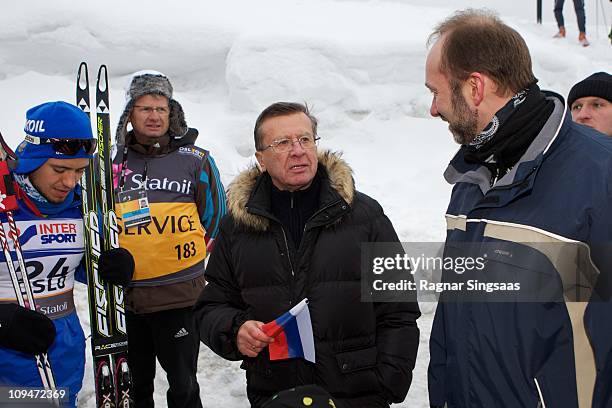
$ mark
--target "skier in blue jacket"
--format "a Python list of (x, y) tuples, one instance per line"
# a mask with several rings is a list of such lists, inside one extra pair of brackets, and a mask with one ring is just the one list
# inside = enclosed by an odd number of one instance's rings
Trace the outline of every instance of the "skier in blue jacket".
[[(75, 308), (73, 296), (74, 280), (86, 281), (82, 262), (85, 248), (79, 180), (88, 165), (96, 146), (92, 133), (89, 118), (76, 106), (63, 102), (48, 102), (32, 108), (26, 112), (25, 139), (16, 150), (17, 164), (12, 172), (17, 185), (19, 209), (14, 212), (20, 241), (37, 311), (19, 307), (4, 256), (0, 256), (0, 386), (19, 387), (42, 387), (41, 377), (35, 363), (34, 354), (47, 352), (57, 388), (68, 388), (67, 406), (76, 407), (76, 395), (82, 386), (85, 357), (85, 338)], [(8, 232), (7, 219), (5, 213), (0, 213), (0, 219)], [(13, 251), (14, 266), (18, 268), (17, 259)]]

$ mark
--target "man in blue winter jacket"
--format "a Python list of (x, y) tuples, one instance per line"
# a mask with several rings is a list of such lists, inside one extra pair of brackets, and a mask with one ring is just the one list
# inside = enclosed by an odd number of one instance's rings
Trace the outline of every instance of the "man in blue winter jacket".
[(426, 63), (426, 85), (434, 95), (429, 113), (446, 121), (454, 138), (461, 146), (443, 176), (453, 187), (447, 214), (446, 257), (482, 256), (484, 270), (460, 275), (449, 270), (443, 272), (443, 280), (461, 280), (475, 276), (483, 283), (520, 283), (518, 291), (443, 293), (437, 307), (430, 339), (430, 363), (427, 377), (431, 407), (612, 407), (612, 306), (610, 295), (612, 258), (610, 247), (612, 239), (612, 139), (592, 129), (573, 123), (565, 100), (555, 93), (541, 91), (533, 74), (530, 53), (522, 37), (491, 13), (472, 10), (458, 12), (438, 25), (431, 37), (432, 44)]
[[(35, 364), (34, 355), (47, 352), (57, 388), (68, 388), (67, 406), (76, 407), (76, 396), (82, 385), (85, 356), (85, 338), (74, 306), (73, 287), (75, 278), (84, 282), (85, 277), (82, 261), (84, 253), (84, 228), (82, 219), (79, 180), (88, 165), (96, 146), (88, 116), (75, 106), (64, 102), (49, 102), (34, 107), (26, 112), (25, 139), (15, 151), (18, 161), (12, 173), (17, 186), (19, 208), (14, 213), (20, 241), (37, 311), (19, 306), (4, 256), (0, 257), (0, 386), (42, 388), (41, 376)], [(7, 219), (5, 213), (0, 213), (0, 220), (8, 232)], [(16, 255), (12, 252), (14, 263), (17, 269)]]

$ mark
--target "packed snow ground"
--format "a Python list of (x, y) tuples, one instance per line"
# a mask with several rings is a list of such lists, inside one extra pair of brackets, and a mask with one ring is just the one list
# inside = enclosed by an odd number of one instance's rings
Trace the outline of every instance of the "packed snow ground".
[[(48, 100), (74, 101), (74, 82), (79, 61), (86, 60), (93, 72), (101, 62), (109, 65), (112, 121), (114, 127), (123, 105), (123, 87), (129, 73), (146, 68), (165, 72), (173, 82), (176, 98), (184, 107), (189, 125), (201, 130), (197, 144), (211, 150), (226, 184), (253, 161), (252, 127), (259, 111), (278, 100), (307, 101), (320, 121), (321, 147), (341, 151), (354, 170), (357, 188), (379, 200), (403, 241), (443, 241), (445, 233), (444, 214), (450, 189), (440, 176), (456, 148), (443, 122), (429, 117), (430, 94), (424, 87), (425, 42), (433, 26), (458, 8), (487, 6), (492, 9), (524, 36), (532, 53), (534, 69), (542, 88), (554, 90), (565, 96), (575, 82), (596, 71), (611, 70), (612, 54), (607, 35), (612, 19), (610, 2), (602, 0), (587, 0), (587, 32), (592, 44), (588, 49), (578, 46), (576, 21), (571, 2), (565, 5), (568, 39), (552, 40), (556, 28), (550, 4), (544, 11), (544, 25), (535, 25), (535, 1), (509, 2), (502, 0), (360, 0), (312, 0), (199, 2), (150, 0), (146, 2), (107, 1), (102, 3), (60, 1), (48, 2), (24, 0), (6, 5), (0, 19), (0, 130), (13, 147), (21, 138), (25, 109)], [(203, 346), (200, 353), (198, 378), (204, 407), (247, 407), (244, 374), (237, 363), (224, 362)], [(429, 335), (434, 304), (422, 304), (421, 341), (412, 387), (405, 402), (397, 407), (427, 407), (426, 375)], [(88, 360), (79, 406), (95, 407), (91, 364)], [(86, 334), (89, 328), (85, 289), (79, 284), (76, 291), (77, 306)], [(158, 406), (165, 406), (166, 381), (163, 371), (158, 367), (155, 396)]]

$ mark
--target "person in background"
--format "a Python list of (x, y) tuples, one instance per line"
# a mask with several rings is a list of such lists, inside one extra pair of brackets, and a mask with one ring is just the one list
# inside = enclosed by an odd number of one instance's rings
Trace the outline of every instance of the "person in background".
[(134, 275), (122, 273), (122, 259), (116, 258), (107, 262), (118, 267), (99, 272), (109, 282), (126, 286), (125, 297), (129, 362), (132, 378), (135, 407), (154, 407), (153, 393), (157, 359), (166, 373), (169, 387), (167, 393), (167, 408), (201, 408), (200, 391), (196, 377), (199, 343), (192, 307), (205, 284), (204, 274), (205, 260), (217, 234), (220, 220), (225, 213), (225, 192), (215, 163), (209, 151), (195, 146), (198, 130), (187, 127), (182, 107), (173, 97), (173, 89), (169, 80), (164, 74), (154, 71), (141, 71), (132, 75), (126, 93), (127, 102), (118, 123), (113, 167), (120, 232), (119, 245), (132, 255), (135, 262)]
[(612, 136), (612, 75), (606, 72), (598, 72), (575, 84), (570, 91), (568, 98), (568, 106), (570, 107), (573, 120), (578, 123), (591, 127), (609, 136)]
[[(578, 42), (585, 47), (589, 46), (590, 44), (586, 37), (586, 30), (584, 0), (573, 0), (575, 10), (578, 24), (579, 32)], [(554, 38), (566, 38), (566, 31), (563, 14), (563, 8), (565, 0), (555, 0), (554, 12), (559, 31), (554, 36)]]

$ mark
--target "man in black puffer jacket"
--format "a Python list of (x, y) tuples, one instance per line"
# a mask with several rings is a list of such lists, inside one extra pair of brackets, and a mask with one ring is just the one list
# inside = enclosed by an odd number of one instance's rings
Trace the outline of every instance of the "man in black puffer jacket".
[[(206, 270), (207, 284), (195, 305), (201, 340), (220, 356), (230, 360), (242, 360), (247, 377), (247, 395), (253, 407), (259, 407), (271, 396), (281, 390), (305, 384), (316, 384), (328, 391), (340, 407), (388, 407), (391, 402), (402, 402), (410, 386), (420, 335), (416, 321), (420, 314), (417, 302), (376, 303), (361, 301), (361, 244), (369, 242), (399, 242), (391, 223), (375, 200), (355, 190), (351, 169), (339, 156), (329, 152), (317, 152), (316, 120), (304, 105), (284, 102), (271, 105), (260, 114), (255, 126), (256, 157), (259, 165), (240, 174), (229, 188), (227, 216), (222, 220), (218, 239)], [(273, 340), (263, 333), (261, 326), (281, 315), (305, 297), (309, 298), (309, 306), (315, 343), (316, 365), (300, 358), (270, 362), (267, 345)]]

